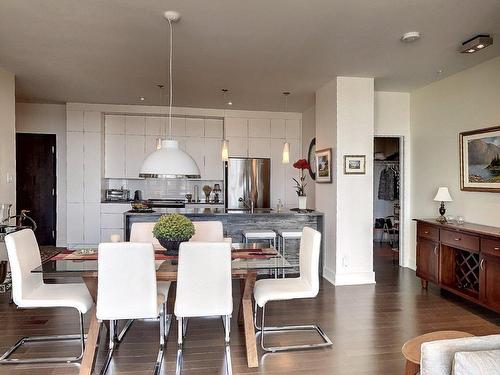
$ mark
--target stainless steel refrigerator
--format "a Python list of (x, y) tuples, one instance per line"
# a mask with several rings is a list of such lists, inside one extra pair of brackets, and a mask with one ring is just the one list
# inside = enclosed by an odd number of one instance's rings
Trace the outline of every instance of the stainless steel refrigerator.
[[(270, 159), (262, 158), (229, 158), (225, 170), (225, 200), (227, 209), (242, 209), (249, 208), (249, 200), (253, 201), (254, 208), (270, 208)], [(242, 200), (247, 202), (245, 205)]]

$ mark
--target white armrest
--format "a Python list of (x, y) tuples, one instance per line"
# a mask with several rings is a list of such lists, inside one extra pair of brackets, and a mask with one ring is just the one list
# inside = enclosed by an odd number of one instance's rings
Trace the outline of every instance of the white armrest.
[(491, 350), (487, 351), (482, 351), (460, 352), (455, 353), (454, 358), (453, 371), (453, 375), (487, 374), (500, 374), (500, 350)]
[(232, 244), (232, 238), (230, 237), (224, 237), (223, 242)]

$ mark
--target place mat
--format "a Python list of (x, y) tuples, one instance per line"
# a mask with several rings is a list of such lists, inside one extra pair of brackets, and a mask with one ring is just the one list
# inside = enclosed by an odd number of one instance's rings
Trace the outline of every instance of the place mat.
[[(271, 248), (266, 249), (232, 249), (232, 259), (270, 259), (277, 256), (277, 251)], [(78, 250), (65, 250), (57, 254), (50, 258), (52, 260), (73, 260), (84, 261), (97, 260), (98, 258), (97, 250), (93, 251), (88, 251), (92, 249), (80, 249)], [(155, 249), (155, 260), (159, 261), (172, 260), (178, 259), (178, 256), (165, 255), (164, 250), (159, 250)]]

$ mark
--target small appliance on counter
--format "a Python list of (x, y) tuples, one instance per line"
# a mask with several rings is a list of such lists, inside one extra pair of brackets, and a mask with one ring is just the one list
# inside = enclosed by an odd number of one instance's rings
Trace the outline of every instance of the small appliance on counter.
[(213, 201), (214, 203), (218, 203), (220, 202), (220, 198), (219, 195), (221, 192), (220, 184), (216, 183), (215, 185), (214, 183), (214, 187), (212, 191), (214, 195)]
[(134, 199), (132, 200), (137, 201), (142, 201), (143, 197), (142, 199), (142, 191), (140, 190), (136, 190), (134, 193)]
[(194, 189), (193, 194), (193, 201), (196, 202), (194, 203), (199, 202), (199, 186), (197, 185), (195, 185), (193, 189)]
[(108, 201), (128, 201), (130, 198), (130, 191), (122, 188), (123, 189), (106, 189), (105, 194), (105, 200)]

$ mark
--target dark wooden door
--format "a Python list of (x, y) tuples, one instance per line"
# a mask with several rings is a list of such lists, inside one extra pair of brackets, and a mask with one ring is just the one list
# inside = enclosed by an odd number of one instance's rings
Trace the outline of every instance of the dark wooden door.
[(417, 270), (416, 272), (417, 276), (423, 279), (434, 283), (438, 283), (439, 277), (439, 243), (425, 238), (419, 237), (417, 240)]
[(35, 220), (37, 227), (35, 234), (39, 245), (56, 245), (56, 239), (56, 136), (49, 134), (39, 134), (17, 133), (16, 138), (16, 207), (17, 216), (23, 210), (30, 210), (29, 216)]
[(500, 313), (500, 256), (482, 254), (480, 262), (480, 294), (481, 302)]

